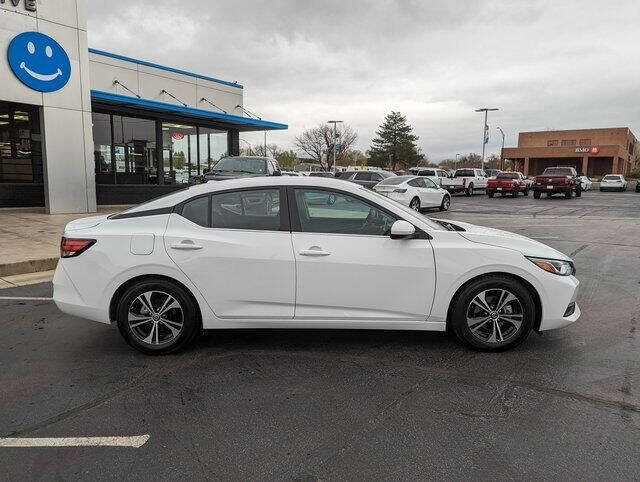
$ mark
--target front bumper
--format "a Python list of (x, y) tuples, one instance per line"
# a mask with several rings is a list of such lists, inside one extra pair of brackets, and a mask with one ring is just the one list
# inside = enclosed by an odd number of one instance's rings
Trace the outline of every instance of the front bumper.
[[(578, 320), (581, 314), (581, 311), (576, 301), (578, 293), (579, 283), (578, 279), (573, 276), (569, 276), (563, 277), (552, 274), (548, 274), (549, 279), (545, 286), (549, 289), (546, 294), (547, 299), (543, 303), (543, 311), (539, 331), (545, 331), (565, 327)], [(565, 317), (565, 312), (571, 303), (575, 303), (575, 310), (569, 315)]]

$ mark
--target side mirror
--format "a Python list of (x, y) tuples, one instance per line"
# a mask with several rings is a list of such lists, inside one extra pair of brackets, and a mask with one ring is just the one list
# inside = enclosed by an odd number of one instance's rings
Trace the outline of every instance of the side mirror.
[(282, 176), (282, 174), (280, 170), (275, 170), (273, 174), (275, 176)]
[(415, 227), (410, 223), (406, 221), (402, 220), (397, 220), (391, 227), (391, 233), (390, 235), (391, 239), (400, 239), (409, 238), (415, 235)]

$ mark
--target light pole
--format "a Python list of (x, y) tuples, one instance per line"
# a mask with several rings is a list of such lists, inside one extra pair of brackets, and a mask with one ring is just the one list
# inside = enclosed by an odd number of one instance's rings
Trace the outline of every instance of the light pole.
[(337, 124), (339, 123), (343, 123), (343, 121), (337, 120), (331, 120), (326, 122), (329, 124), (333, 124), (333, 131), (334, 135), (333, 144), (333, 171), (335, 175), (336, 169), (336, 155), (337, 133)]
[(456, 153), (455, 158), (455, 163), (454, 170), (458, 169), (457, 168), (458, 159), (460, 155), (459, 153)]
[(500, 109), (496, 108), (489, 108), (485, 107), (481, 108), (475, 110), (475, 112), (484, 112), (483, 138), (482, 151), (482, 156), (481, 169), (484, 170), (485, 156), (485, 148), (488, 141), (488, 130), (487, 121), (488, 111), (496, 111)]
[(504, 148), (505, 139), (505, 135), (501, 127), (495, 127), (498, 129), (502, 136), (502, 143), (500, 159), (500, 170), (503, 170), (504, 168), (503, 152)]

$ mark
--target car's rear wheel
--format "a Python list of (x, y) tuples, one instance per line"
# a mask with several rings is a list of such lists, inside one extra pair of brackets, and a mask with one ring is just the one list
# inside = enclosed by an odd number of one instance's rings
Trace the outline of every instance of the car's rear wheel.
[(448, 210), (450, 207), (451, 200), (449, 195), (444, 195), (439, 209), (441, 210), (439, 211), (448, 211)]
[(529, 194), (529, 190), (527, 189), (526, 189), (523, 191), (523, 195), (526, 196), (530, 195)]
[(472, 182), (468, 187), (465, 193), (468, 196), (472, 196), (474, 193), (474, 187)]
[(573, 190), (571, 189), (567, 189), (569, 190), (565, 191), (565, 198), (567, 199), (571, 199), (573, 195)]
[(512, 197), (517, 198), (518, 196), (518, 191), (519, 190), (515, 189), (512, 194)]
[(540, 199), (541, 195), (541, 192), (537, 191), (534, 191), (534, 199)]
[(416, 197), (411, 200), (409, 207), (414, 210), (418, 212), (420, 211), (420, 200)]
[(185, 347), (192, 342), (199, 330), (199, 318), (197, 308), (190, 295), (179, 285), (168, 280), (160, 279), (150, 279), (141, 281), (129, 287), (120, 299), (117, 310), (117, 320), (120, 332), (130, 345), (140, 351), (147, 354), (165, 354), (177, 351)]
[(492, 191), (487, 191), (487, 194), (489, 198), (493, 198), (495, 193)]
[(581, 187), (577, 187), (575, 194), (576, 199), (577, 198), (581, 197), (582, 192), (582, 188)]
[(485, 351), (503, 351), (514, 347), (524, 341), (529, 334), (534, 324), (535, 316), (535, 304), (528, 289), (519, 282), (509, 277), (500, 275), (481, 278), (471, 283), (462, 289), (452, 301), (452, 308), (449, 323), (460, 340), (474, 348)]

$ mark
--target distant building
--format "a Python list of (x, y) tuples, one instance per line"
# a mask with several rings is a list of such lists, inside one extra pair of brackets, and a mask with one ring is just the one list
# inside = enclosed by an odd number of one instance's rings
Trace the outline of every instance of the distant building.
[(518, 147), (504, 148), (503, 159), (512, 161), (515, 166), (514, 170), (518, 170), (527, 175), (537, 175), (543, 172), (546, 167), (559, 166), (574, 166), (579, 173), (583, 173), (588, 176), (600, 176), (610, 173), (617, 173), (626, 174), (632, 170), (638, 153), (638, 141), (630, 129), (626, 128), (611, 128), (525, 132), (519, 133), (518, 142)]

